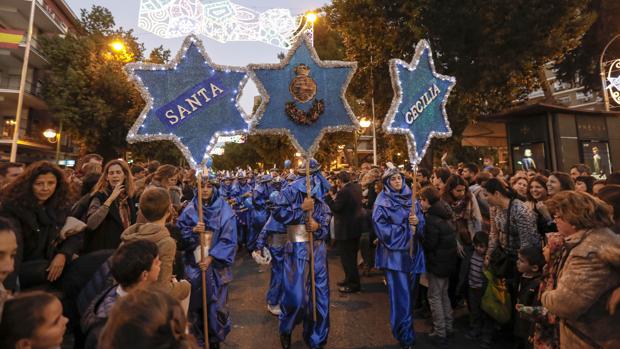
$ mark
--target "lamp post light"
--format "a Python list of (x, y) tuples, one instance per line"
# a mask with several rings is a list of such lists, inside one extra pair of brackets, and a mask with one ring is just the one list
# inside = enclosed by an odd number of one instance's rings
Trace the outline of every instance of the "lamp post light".
[(603, 96), (605, 108), (605, 111), (609, 111), (610, 107), (609, 96), (608, 96), (604, 64), (603, 59), (606, 52), (609, 47), (616, 39), (620, 37), (620, 34), (617, 34), (607, 43), (602, 52), (599, 59), (600, 78), (601, 78)]
[(368, 118), (364, 117), (359, 121), (361, 128), (362, 129), (354, 131), (354, 137), (355, 167), (359, 167), (358, 143), (359, 138), (359, 136), (363, 134), (368, 127), (369, 127), (371, 122)]
[(56, 164), (58, 164), (60, 153), (61, 138), (62, 128), (62, 121), (58, 132), (52, 129), (47, 129), (43, 132), (43, 136), (51, 143), (56, 144), (55, 159)]

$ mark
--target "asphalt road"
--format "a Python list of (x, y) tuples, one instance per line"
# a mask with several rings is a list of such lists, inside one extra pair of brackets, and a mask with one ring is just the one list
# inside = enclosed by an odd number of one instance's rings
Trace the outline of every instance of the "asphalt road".
[[(379, 272), (362, 279), (362, 293), (343, 295), (338, 292), (336, 283), (344, 278), (339, 259), (331, 250), (329, 260), (330, 284), (330, 330), (327, 348), (340, 349), (399, 349), (398, 342), (392, 338), (389, 320), (389, 306), (386, 286)], [(269, 270), (265, 267), (265, 272), (259, 272), (259, 268), (247, 254), (238, 257), (233, 270), (234, 278), (230, 290), (228, 302), (234, 327), (222, 347), (229, 349), (264, 348), (280, 349), (278, 330), (278, 319), (267, 311), (265, 298), (269, 277)], [(478, 344), (462, 337), (467, 329), (468, 319), (466, 309), (458, 308), (455, 312), (455, 336), (449, 342), (450, 348), (478, 348)], [(426, 336), (431, 330), (431, 319), (415, 319), (415, 328), (417, 336), (416, 348), (436, 348)], [(292, 349), (307, 348), (302, 338), (302, 327), (298, 326), (292, 334)], [(512, 348), (508, 343), (494, 343), (493, 348)]]

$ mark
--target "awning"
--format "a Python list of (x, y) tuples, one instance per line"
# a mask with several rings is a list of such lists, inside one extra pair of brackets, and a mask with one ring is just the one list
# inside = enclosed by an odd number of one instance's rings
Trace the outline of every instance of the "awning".
[(477, 122), (475, 123), (470, 123), (463, 132), (461, 144), (463, 146), (486, 147), (507, 147), (507, 137), (505, 124), (501, 123), (481, 122)]

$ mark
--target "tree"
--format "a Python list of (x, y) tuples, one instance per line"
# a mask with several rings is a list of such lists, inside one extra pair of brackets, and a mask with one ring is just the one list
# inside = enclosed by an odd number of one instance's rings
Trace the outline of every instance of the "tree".
[[(588, 8), (589, 1), (579, 0), (515, 0), (511, 1), (461, 0), (434, 1), (430, 0), (402, 0), (392, 1), (370, 0), (336, 0), (324, 8), (330, 26), (339, 33), (346, 48), (347, 59), (358, 61), (358, 71), (352, 83), (352, 93), (358, 98), (369, 99), (370, 91), (374, 90), (377, 117), (383, 120), (392, 98), (387, 61), (392, 58), (411, 59), (415, 43), (422, 38), (428, 39), (433, 49), (435, 65), (439, 73), (456, 76), (457, 84), (451, 95), (447, 109), (454, 135), (450, 143), (433, 141), (445, 146), (459, 147), (462, 132), (470, 120), (502, 110), (540, 85), (538, 70), (547, 62), (561, 59), (563, 55), (577, 47), (583, 34), (593, 22), (594, 14)], [(391, 136), (387, 141), (379, 131), (379, 140), (388, 143), (387, 147), (380, 146), (388, 160), (394, 144), (401, 141)]]
[[(108, 159), (122, 156), (127, 146), (125, 139), (129, 128), (142, 110), (144, 103), (138, 92), (128, 80), (123, 70), (126, 59), (137, 60), (142, 59), (143, 45), (138, 42), (132, 31), (114, 27), (114, 20), (109, 10), (99, 6), (93, 6), (90, 11), (82, 10), (80, 23), (83, 29), (76, 33), (71, 33), (64, 37), (53, 37), (43, 41), (43, 52), (51, 64), (43, 84), (43, 94), (51, 109), (62, 121), (66, 130), (75, 136), (82, 145), (82, 152), (96, 152)], [(117, 53), (112, 52), (109, 45), (114, 40), (123, 40), (125, 47), (124, 52)]]
[[(596, 20), (584, 35), (579, 46), (567, 53), (555, 66), (557, 70), (557, 76), (563, 81), (570, 83), (575, 83), (586, 87), (587, 90), (593, 90), (600, 91), (602, 88), (600, 79), (599, 62), (600, 56), (604, 48), (607, 44), (615, 35), (620, 34), (620, 2), (613, 0), (592, 0), (590, 4), (588, 11), (596, 13)], [(620, 40), (613, 43), (608, 49), (603, 61), (620, 58)]]

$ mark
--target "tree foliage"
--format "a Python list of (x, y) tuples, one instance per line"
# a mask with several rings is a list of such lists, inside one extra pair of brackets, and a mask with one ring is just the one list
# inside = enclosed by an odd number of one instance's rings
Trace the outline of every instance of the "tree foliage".
[[(596, 20), (584, 35), (580, 45), (566, 54), (561, 61), (557, 62), (556, 67), (558, 72), (558, 76), (565, 82), (574, 83), (584, 86), (589, 90), (601, 90), (599, 59), (606, 45), (615, 35), (620, 34), (620, 2), (616, 0), (591, 0), (588, 11), (597, 14)], [(620, 58), (620, 40), (612, 42), (603, 59), (606, 61)]]
[[(457, 83), (448, 103), (448, 113), (455, 136), (451, 145), (458, 146), (462, 132), (470, 120), (495, 112), (507, 107), (539, 85), (538, 70), (544, 63), (560, 59), (568, 52), (578, 46), (583, 35), (595, 18), (586, 0), (515, 0), (511, 1), (459, 0), (434, 1), (430, 0), (336, 0), (324, 8), (330, 26), (339, 33), (346, 48), (347, 59), (358, 61), (358, 71), (352, 83), (351, 91), (357, 98), (370, 99), (369, 95), (373, 90), (376, 104), (376, 115), (383, 120), (393, 95), (387, 66), (390, 58), (412, 59), (414, 43), (423, 38), (429, 40), (433, 50), (437, 72), (456, 77)], [(391, 158), (395, 146), (402, 141), (392, 137), (385, 139), (382, 132), (378, 132), (383, 158)]]
[(121, 52), (124, 58), (129, 55), (132, 59), (141, 59), (143, 48), (131, 30), (115, 29), (113, 16), (108, 9), (94, 5), (90, 11), (83, 10), (80, 22), (84, 31), (69, 34), (65, 37), (53, 37), (46, 40), (43, 45), (43, 50), (50, 63), (50, 67), (43, 85), (43, 93), (51, 109), (63, 122), (68, 132), (72, 133), (82, 143), (82, 152), (96, 152), (109, 159), (120, 156), (124, 152), (126, 145), (125, 137), (130, 126), (136, 118), (143, 106), (143, 102), (137, 91), (128, 80), (123, 70), (125, 62), (112, 52), (109, 45), (114, 40), (122, 40), (125, 44), (125, 52)]

